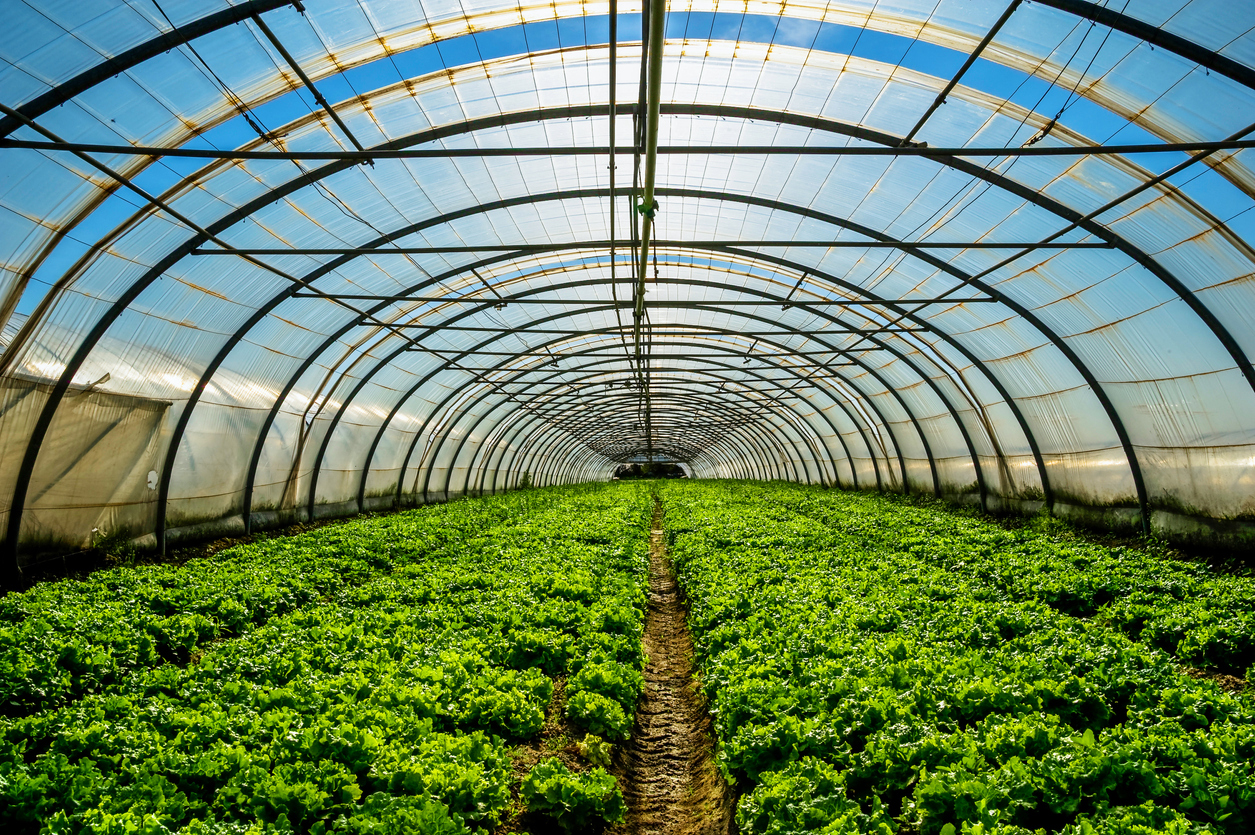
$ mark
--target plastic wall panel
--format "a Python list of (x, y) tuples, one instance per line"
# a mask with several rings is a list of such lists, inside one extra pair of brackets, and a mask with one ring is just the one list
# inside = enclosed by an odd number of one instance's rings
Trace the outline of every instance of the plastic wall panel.
[(98, 534), (131, 532), (135, 536), (151, 527), (155, 495), (155, 479), (149, 474), (160, 468), (163, 452), (163, 429), (170, 403), (93, 391), (82, 390), (75, 392), (57, 414), (40, 449), (38, 464), (28, 495), (24, 517), (25, 544), (28, 551), (87, 546)]
[(235, 405), (201, 404), (196, 409), (192, 422), (178, 447), (171, 476), (168, 523), (173, 528), (216, 519), (237, 513), (241, 510), (245, 474), (265, 415), (263, 410)]

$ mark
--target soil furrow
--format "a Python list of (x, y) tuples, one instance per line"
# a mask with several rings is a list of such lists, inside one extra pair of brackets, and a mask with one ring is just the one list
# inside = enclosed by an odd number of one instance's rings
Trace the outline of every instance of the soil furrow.
[(636, 716), (636, 725), (631, 742), (621, 749), (616, 763), (628, 808), (627, 822), (614, 830), (617, 835), (727, 835), (734, 832), (732, 793), (714, 766), (712, 726), (693, 667), (693, 647), (677, 582), (665, 550), (661, 504), (656, 504), (651, 538), (649, 599), (644, 640), (647, 657), (644, 692)]

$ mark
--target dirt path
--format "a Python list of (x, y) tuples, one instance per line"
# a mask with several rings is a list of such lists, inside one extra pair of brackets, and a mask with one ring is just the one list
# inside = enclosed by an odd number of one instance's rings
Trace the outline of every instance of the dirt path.
[(727, 835), (733, 832), (734, 797), (714, 766), (711, 722), (693, 672), (693, 647), (676, 579), (665, 551), (661, 504), (656, 504), (651, 534), (649, 598), (644, 643), (648, 661), (645, 671), (645, 690), (637, 712), (635, 734), (622, 751), (617, 767), (629, 809), (626, 824), (613, 830), (618, 835)]

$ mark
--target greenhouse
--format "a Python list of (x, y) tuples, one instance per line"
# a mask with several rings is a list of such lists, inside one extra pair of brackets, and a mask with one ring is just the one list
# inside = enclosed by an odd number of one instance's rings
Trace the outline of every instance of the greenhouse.
[(431, 0), (0, 0), (0, 783), (0, 823), (19, 833), (487, 832), (878, 833), (1246, 833), (1255, 822), (1255, 188), (1255, 3), (1218, 0), (814, 0), (509, 4)]

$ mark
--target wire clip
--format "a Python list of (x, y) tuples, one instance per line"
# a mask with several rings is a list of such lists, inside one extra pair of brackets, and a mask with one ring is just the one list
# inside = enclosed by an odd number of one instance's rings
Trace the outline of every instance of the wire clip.
[(656, 199), (652, 201), (652, 206), (647, 207), (643, 202), (637, 205), (636, 210), (641, 214), (648, 218), (653, 219), (660, 207), (658, 202)]

